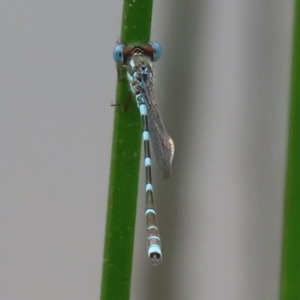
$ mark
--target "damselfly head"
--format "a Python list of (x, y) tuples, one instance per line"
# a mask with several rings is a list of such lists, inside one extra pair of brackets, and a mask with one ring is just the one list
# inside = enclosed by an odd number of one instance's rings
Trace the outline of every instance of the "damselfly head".
[(114, 49), (113, 53), (113, 57), (117, 64), (121, 65), (123, 64), (127, 64), (129, 59), (135, 54), (147, 56), (150, 60), (151, 61), (156, 61), (160, 58), (162, 53), (162, 48), (157, 42), (151, 41), (148, 43), (143, 45), (133, 46), (126, 46), (122, 44), (118, 44)]

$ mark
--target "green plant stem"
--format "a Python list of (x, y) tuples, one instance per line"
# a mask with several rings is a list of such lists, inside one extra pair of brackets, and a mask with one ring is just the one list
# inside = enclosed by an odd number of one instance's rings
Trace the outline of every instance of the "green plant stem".
[[(104, 254), (102, 272), (101, 295), (101, 300), (125, 300), (130, 298), (130, 290), (134, 236), (139, 170), (141, 143), (141, 124), (139, 112), (134, 99), (129, 102), (128, 110), (124, 112), (122, 107), (129, 98), (129, 87), (128, 82), (119, 81), (117, 85), (116, 103), (121, 104), (121, 107), (116, 107), (115, 114), (112, 148), (110, 177), (106, 224)], [(152, 0), (124, 0), (121, 37), (121, 44), (143, 44), (149, 41), (151, 25), (152, 7)], [(126, 75), (122, 71), (121, 76)]]
[(285, 202), (283, 240), (281, 282), (281, 300), (287, 300), (300, 299), (300, 0), (295, 0), (295, 6), (294, 29), (293, 52), (292, 66), (291, 89), (290, 115), (287, 169), (286, 179)]

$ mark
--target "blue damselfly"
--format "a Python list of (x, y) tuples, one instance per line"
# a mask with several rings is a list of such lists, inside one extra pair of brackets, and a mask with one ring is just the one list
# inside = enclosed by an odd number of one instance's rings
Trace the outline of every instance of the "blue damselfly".
[(173, 141), (166, 131), (154, 100), (153, 93), (153, 75), (152, 62), (158, 60), (161, 55), (161, 48), (159, 44), (155, 42), (150, 42), (146, 44), (135, 46), (117, 45), (114, 50), (113, 55), (118, 67), (127, 69), (127, 77), (131, 91), (135, 97), (140, 112), (142, 123), (142, 134), (144, 149), (144, 160), (146, 172), (146, 208), (145, 212), (147, 223), (148, 255), (154, 264), (158, 264), (162, 260), (161, 243), (156, 218), (156, 214), (154, 206), (153, 192), (151, 173), (150, 137), (158, 164), (165, 180), (171, 175), (171, 166), (174, 154), (175, 148)]

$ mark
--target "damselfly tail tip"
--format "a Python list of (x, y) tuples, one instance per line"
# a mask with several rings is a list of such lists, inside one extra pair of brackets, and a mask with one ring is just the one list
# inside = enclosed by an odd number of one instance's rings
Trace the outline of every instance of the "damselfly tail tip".
[(150, 258), (153, 265), (157, 265), (161, 262), (162, 258), (161, 248), (160, 245), (156, 244), (151, 244), (148, 250), (148, 257)]
[(157, 265), (161, 262), (162, 258), (161, 254), (157, 253), (152, 253), (150, 256), (151, 261), (153, 265)]

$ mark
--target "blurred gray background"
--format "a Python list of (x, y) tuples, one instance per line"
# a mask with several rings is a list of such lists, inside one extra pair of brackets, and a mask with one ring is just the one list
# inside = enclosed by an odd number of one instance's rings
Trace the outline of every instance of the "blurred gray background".
[[(278, 299), (282, 217), (287, 131), (293, 12), (293, 1), (228, 0), (178, 1), (154, 1), (152, 39), (161, 42), (164, 56), (155, 64), (155, 93), (166, 127), (176, 144), (173, 175), (168, 181), (162, 181), (159, 172), (154, 168), (155, 196), (165, 258), (160, 266), (153, 268), (146, 256), (144, 208), (144, 173), (141, 168), (131, 299), (265, 300)], [(0, 182), (0, 267), (0, 300), (66, 300), (99, 299), (113, 118), (114, 109), (110, 105), (115, 99), (116, 71), (111, 52), (120, 35), (122, 1), (46, 1), (36, 0), (14, 1), (2, 0), (0, 14)]]

